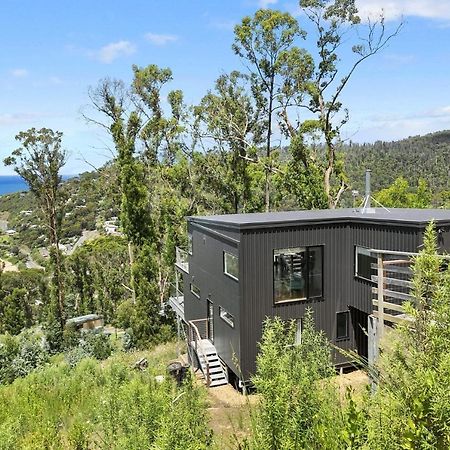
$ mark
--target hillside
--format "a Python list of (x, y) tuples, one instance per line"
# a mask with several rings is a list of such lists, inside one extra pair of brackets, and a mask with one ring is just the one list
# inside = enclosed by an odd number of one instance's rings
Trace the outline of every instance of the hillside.
[[(61, 243), (70, 249), (88, 231), (98, 230), (103, 231), (105, 222), (119, 215), (117, 197), (115, 171), (113, 165), (106, 165), (97, 172), (86, 172), (63, 182), (62, 187), (64, 191), (65, 204), (63, 212), (62, 222)], [(0, 252), (9, 252), (21, 259), (27, 259), (23, 254), (34, 249), (45, 249), (47, 245), (46, 229), (37, 203), (33, 195), (29, 192), (19, 192), (0, 196), (0, 216), (3, 234), (0, 244)], [(7, 229), (11, 231), (5, 233)]]
[(346, 169), (352, 188), (364, 192), (364, 173), (367, 168), (372, 169), (372, 190), (377, 191), (387, 187), (398, 177), (402, 175), (406, 178), (411, 186), (416, 186), (420, 176), (426, 180), (434, 193), (450, 189), (450, 130), (420, 136), (416, 136), (393, 142), (377, 141), (372, 144), (351, 144), (344, 146)]

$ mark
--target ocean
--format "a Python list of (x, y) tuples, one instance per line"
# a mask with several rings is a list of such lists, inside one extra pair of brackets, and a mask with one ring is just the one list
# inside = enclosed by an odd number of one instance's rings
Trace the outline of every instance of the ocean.
[(19, 176), (15, 175), (10, 176), (0, 176), (0, 195), (12, 193), (22, 191), (28, 190), (28, 187), (24, 180)]
[[(9, 176), (0, 176), (0, 195), (15, 193), (16, 192), (27, 191), (28, 187), (24, 180), (20, 176), (16, 175)], [(66, 180), (77, 175), (62, 175), (63, 180)]]

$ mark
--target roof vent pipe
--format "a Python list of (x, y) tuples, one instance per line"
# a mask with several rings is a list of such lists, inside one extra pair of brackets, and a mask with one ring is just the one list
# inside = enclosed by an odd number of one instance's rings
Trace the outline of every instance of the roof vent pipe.
[(366, 172), (365, 181), (365, 201), (364, 208), (370, 208), (371, 206), (371, 170), (367, 168)]

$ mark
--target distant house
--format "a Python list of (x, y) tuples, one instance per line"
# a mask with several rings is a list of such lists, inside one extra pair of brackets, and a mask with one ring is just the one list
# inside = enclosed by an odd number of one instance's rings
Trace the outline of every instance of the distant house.
[(16, 230), (10, 229), (9, 229), (4, 232), (8, 235), (12, 235), (16, 234)]
[[(191, 360), (199, 366), (212, 386), (233, 380), (242, 386), (255, 372), (258, 347), (265, 318), (277, 316), (296, 323), (298, 340), (301, 335), (303, 318), (308, 307), (312, 310), (316, 326), (323, 331), (333, 345), (345, 351), (356, 351), (362, 358), (367, 358), (369, 352), (367, 332), (371, 318), (380, 317), (380, 304), (388, 310), (383, 319), (393, 322), (407, 319), (401, 316), (402, 300), (410, 300), (409, 289), (412, 282), (402, 279), (395, 279), (394, 275), (411, 273), (407, 259), (397, 256), (419, 251), (422, 244), (425, 227), (433, 218), (436, 222), (440, 251), (450, 252), (450, 210), (391, 209), (371, 208), (365, 212), (350, 209), (223, 215), (188, 218), (189, 248), (187, 252), (177, 250), (177, 293), (168, 300), (180, 322), (185, 326)], [(334, 356), (336, 366), (345, 367), (352, 364), (351, 358), (336, 351)], [(388, 252), (395, 255), (393, 259), (380, 266), (379, 260)], [(378, 297), (384, 288), (384, 298)], [(380, 289), (380, 279), (384, 280)]]
[(78, 329), (85, 330), (89, 330), (101, 328), (105, 325), (104, 324), (103, 318), (101, 315), (93, 314), (87, 314), (89, 315), (80, 316), (72, 318), (67, 320), (66, 324), (74, 324)]

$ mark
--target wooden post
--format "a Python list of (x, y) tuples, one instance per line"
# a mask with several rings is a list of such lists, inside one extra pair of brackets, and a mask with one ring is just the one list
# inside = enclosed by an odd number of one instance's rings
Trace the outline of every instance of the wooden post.
[(377, 263), (378, 289), (377, 288), (378, 294), (377, 298), (378, 300), (378, 340), (377, 344), (379, 347), (380, 339), (382, 338), (384, 331), (384, 275), (383, 258), (382, 254), (378, 253), (377, 259)]

